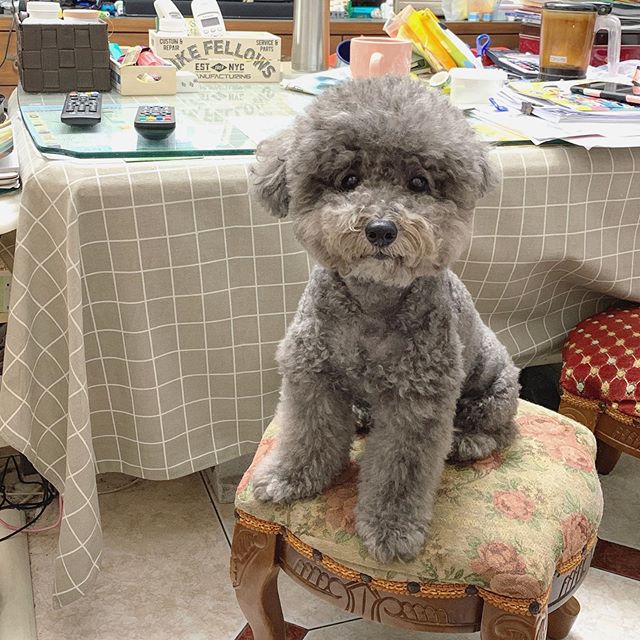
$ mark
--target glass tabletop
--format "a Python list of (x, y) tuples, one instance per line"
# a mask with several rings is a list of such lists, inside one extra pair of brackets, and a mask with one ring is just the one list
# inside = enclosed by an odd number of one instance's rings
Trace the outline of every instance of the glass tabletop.
[[(146, 158), (233, 155), (252, 155), (260, 141), (275, 134), (288, 126), (296, 116), (308, 106), (314, 97), (283, 89), (277, 84), (228, 83), (202, 85), (198, 93), (181, 93), (171, 96), (122, 96), (114, 91), (102, 95), (102, 122), (91, 128), (72, 127), (59, 121), (66, 94), (38, 94), (28, 93), (18, 86), (18, 101), (23, 120), (37, 148), (42, 152), (60, 154), (81, 158)], [(163, 140), (148, 140), (138, 134), (133, 125), (136, 110), (140, 105), (169, 105), (175, 108), (176, 128), (173, 134)]]

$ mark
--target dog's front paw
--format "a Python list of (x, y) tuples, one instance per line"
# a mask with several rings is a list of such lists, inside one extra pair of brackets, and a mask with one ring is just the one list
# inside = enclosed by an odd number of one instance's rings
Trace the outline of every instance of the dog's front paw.
[(323, 487), (318, 488), (319, 482), (314, 482), (304, 470), (292, 470), (273, 464), (265, 464), (256, 470), (252, 478), (253, 495), (262, 502), (286, 503), (310, 497), (320, 492)]
[(404, 522), (387, 523), (382, 519), (368, 519), (357, 520), (357, 531), (369, 552), (381, 563), (387, 563), (397, 560), (409, 561), (413, 559), (422, 551), (425, 541), (427, 532), (426, 527)]
[(497, 441), (492, 436), (482, 433), (466, 434), (462, 433), (455, 436), (451, 451), (448, 458), (449, 462), (470, 462), (487, 458), (494, 451), (498, 448)]

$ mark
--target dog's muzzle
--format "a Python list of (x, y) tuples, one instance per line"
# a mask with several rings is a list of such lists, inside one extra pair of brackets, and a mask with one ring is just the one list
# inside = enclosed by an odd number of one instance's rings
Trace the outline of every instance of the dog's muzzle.
[(379, 248), (382, 248), (391, 245), (396, 239), (398, 234), (396, 225), (392, 221), (376, 219), (369, 222), (366, 226), (364, 231), (368, 241), (373, 245)]

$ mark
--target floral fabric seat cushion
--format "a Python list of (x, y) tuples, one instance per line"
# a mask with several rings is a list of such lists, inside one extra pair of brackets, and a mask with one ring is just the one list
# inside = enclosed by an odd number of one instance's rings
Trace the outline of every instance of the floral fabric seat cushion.
[(561, 387), (571, 394), (596, 401), (604, 402), (620, 412), (633, 417), (640, 417), (640, 308), (636, 307), (629, 309), (619, 309), (598, 314), (586, 319), (578, 324), (569, 334), (563, 352), (563, 367), (561, 377)]
[(427, 543), (421, 555), (411, 562), (398, 562), (382, 565), (369, 555), (355, 531), (355, 509), (357, 498), (358, 462), (366, 446), (366, 437), (354, 440), (350, 464), (332, 486), (318, 497), (286, 505), (258, 502), (252, 494), (252, 474), (257, 465), (271, 450), (278, 438), (279, 425), (275, 420), (266, 431), (252, 465), (237, 488), (236, 508), (257, 518), (282, 525), (300, 540), (350, 568), (383, 580), (428, 582), (446, 584), (472, 584), (508, 597), (533, 598), (546, 595), (556, 570), (578, 558), (587, 545), (592, 544), (600, 522), (602, 511), (602, 495), (594, 463), (596, 444), (592, 433), (584, 426), (536, 405), (521, 401), (517, 417), (520, 435), (509, 449), (494, 453), (492, 457), (467, 466), (446, 466), (435, 508)]

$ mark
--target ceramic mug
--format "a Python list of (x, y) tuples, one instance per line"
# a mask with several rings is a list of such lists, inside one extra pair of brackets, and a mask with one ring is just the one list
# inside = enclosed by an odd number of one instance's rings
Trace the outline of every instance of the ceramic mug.
[(412, 55), (412, 44), (408, 41), (384, 37), (374, 37), (362, 36), (351, 39), (350, 48), (350, 63), (351, 73), (354, 78), (369, 77), (377, 77), (385, 75), (409, 75)]

